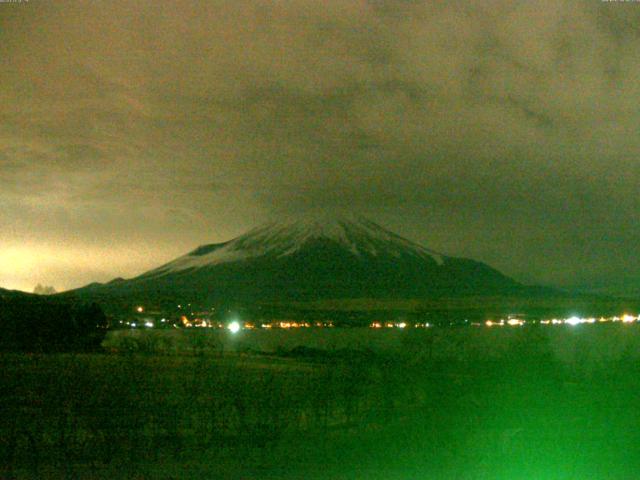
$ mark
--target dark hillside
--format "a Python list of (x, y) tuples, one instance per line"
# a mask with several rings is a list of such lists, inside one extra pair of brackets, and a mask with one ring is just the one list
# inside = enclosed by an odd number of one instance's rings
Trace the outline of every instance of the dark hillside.
[(0, 292), (0, 327), (2, 331), (0, 338), (0, 351), (42, 352), (86, 351), (98, 348), (106, 332), (106, 318), (100, 307), (94, 304), (74, 304), (47, 297), (4, 291)]

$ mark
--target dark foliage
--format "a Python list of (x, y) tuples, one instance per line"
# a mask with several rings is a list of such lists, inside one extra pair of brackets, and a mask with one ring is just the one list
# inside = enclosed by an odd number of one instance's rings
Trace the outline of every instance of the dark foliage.
[(0, 327), (2, 331), (0, 338), (0, 351), (39, 352), (90, 351), (98, 348), (106, 333), (107, 320), (100, 307), (95, 304), (71, 304), (52, 299), (24, 295), (16, 296), (0, 296)]
[[(487, 352), (468, 336), (460, 335), (449, 352), (443, 344), (452, 340), (450, 331), (442, 337), (430, 332), (407, 331), (402, 353), (395, 355), (348, 350), (322, 351), (312, 348), (294, 348), (284, 358), (243, 355), (61, 354), (49, 355), (2, 354), (0, 362), (0, 478), (175, 479), (209, 478), (278, 480), (295, 479), (439, 479), (584, 478), (629, 479), (638, 477), (638, 391), (640, 383), (637, 349), (624, 350), (622, 357), (596, 362), (578, 356), (577, 362), (561, 363), (553, 356), (555, 338), (540, 329), (501, 331), (508, 336), (502, 347)], [(611, 333), (599, 328), (598, 336)]]

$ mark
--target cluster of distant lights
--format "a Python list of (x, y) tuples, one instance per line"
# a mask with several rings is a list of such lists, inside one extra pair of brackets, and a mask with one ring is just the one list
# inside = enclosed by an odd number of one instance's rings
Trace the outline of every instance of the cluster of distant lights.
[[(585, 317), (573, 316), (566, 318), (557, 318), (537, 320), (525, 320), (514, 315), (496, 320), (489, 319), (482, 323), (478, 322), (471, 322), (470, 326), (478, 326), (495, 327), (508, 326), (515, 327), (530, 324), (553, 325), (565, 325), (574, 326), (584, 324), (609, 323), (622, 323), (627, 324), (640, 322), (640, 315), (625, 314), (621, 316), (605, 317)], [(335, 324), (331, 321), (318, 321), (314, 322), (300, 321), (280, 321), (256, 324), (251, 322), (243, 322), (235, 320), (227, 323), (215, 322), (205, 319), (189, 319), (185, 316), (181, 316), (180, 322), (183, 327), (190, 328), (194, 327), (226, 329), (234, 334), (242, 330), (265, 329), (273, 329), (322, 328), (332, 328)], [(384, 322), (374, 321), (368, 326), (373, 329), (382, 329), (429, 328), (434, 326), (430, 323), (408, 323), (404, 321), (390, 322)], [(142, 322), (128, 322), (120, 321), (120, 324), (125, 324), (133, 328), (143, 327), (154, 328), (156, 324), (150, 320)], [(136, 313), (144, 313), (144, 307), (137, 306)], [(160, 323), (167, 323), (167, 318), (161, 318)], [(467, 319), (465, 323), (469, 324)]]
[(409, 327), (416, 328), (427, 328), (431, 327), (431, 323), (416, 323), (410, 324), (406, 322), (402, 321), (403, 322), (372, 322), (369, 327), (374, 329), (391, 328), (395, 328), (404, 329)]
[[(605, 317), (585, 317), (573, 316), (566, 318), (558, 318), (538, 320), (529, 321), (522, 319), (510, 317), (506, 319), (501, 319), (496, 321), (492, 320), (487, 320), (484, 325), (488, 327), (499, 326), (522, 326), (526, 324), (557, 325), (567, 325), (574, 326), (584, 324), (609, 323), (615, 323), (617, 322), (629, 324), (628, 323), (640, 322), (640, 315), (636, 316), (625, 314), (621, 316)], [(471, 323), (475, 326), (482, 326), (483, 324), (479, 323)]]
[[(567, 325), (574, 326), (582, 324), (609, 323), (614, 323), (618, 322), (627, 324), (631, 323), (640, 322), (640, 315), (635, 316), (627, 314), (621, 316), (605, 317), (583, 317), (573, 316), (566, 318), (559, 318), (536, 320), (527, 320), (513, 316), (496, 320), (486, 320), (484, 323), (478, 322), (469, 323), (467, 319), (464, 323), (473, 326), (481, 326), (492, 327), (509, 326), (513, 327), (538, 324), (545, 325)], [(409, 324), (405, 322), (372, 322), (369, 326), (374, 329), (391, 328), (397, 328), (401, 329), (410, 328), (428, 328), (433, 325), (429, 323), (413, 323)]]
[[(152, 328), (156, 327), (154, 322), (149, 320), (142, 322), (138, 322), (132, 321), (134, 322), (120, 320), (119, 322), (120, 324), (129, 326), (132, 328), (144, 327), (148, 328)], [(167, 319), (163, 317), (160, 321), (161, 324), (167, 323)]]
[(251, 322), (232, 321), (228, 323), (215, 322), (204, 319), (196, 319), (190, 320), (184, 316), (180, 318), (182, 326), (188, 328), (210, 328), (227, 329), (233, 333), (236, 333), (241, 330), (268, 329), (278, 329), (317, 328), (330, 328), (334, 327), (334, 323), (330, 321), (322, 322), (312, 322), (281, 321), (269, 323), (262, 323), (258, 324)]
[[(301, 321), (280, 321), (265, 323), (244, 322), (236, 320), (225, 323), (204, 318), (190, 318), (183, 314), (178, 322), (171, 324), (176, 328), (210, 328), (225, 329), (235, 334), (242, 330), (253, 330), (258, 328), (267, 329), (277, 329), (316, 328), (330, 328), (334, 327), (333, 321), (317, 321), (313, 322)], [(151, 320), (139, 321), (124, 321), (122, 320), (118, 323), (134, 328), (153, 328), (157, 325)], [(144, 313), (145, 310), (143, 306), (137, 306), (134, 310), (138, 313)], [(162, 318), (159, 323), (168, 324), (168, 319)]]

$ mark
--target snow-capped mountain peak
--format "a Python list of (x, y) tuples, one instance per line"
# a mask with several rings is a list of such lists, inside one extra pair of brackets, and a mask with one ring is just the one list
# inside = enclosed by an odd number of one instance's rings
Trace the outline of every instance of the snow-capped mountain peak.
[(80, 293), (92, 297), (128, 299), (137, 302), (150, 298), (160, 302), (179, 302), (189, 299), (212, 305), (238, 302), (253, 306), (272, 301), (281, 302), (333, 299), (420, 299), (462, 295), (499, 295), (522, 290), (522, 285), (486, 264), (469, 259), (441, 255), (402, 237), (364, 218), (342, 216), (335, 218), (318, 217), (281, 219), (255, 228), (227, 242), (204, 245), (162, 266), (131, 279), (82, 289)]
[(224, 243), (204, 245), (185, 255), (146, 274), (152, 276), (264, 257), (285, 257), (295, 254), (314, 242), (326, 242), (355, 256), (380, 257), (397, 257), (409, 255), (434, 262), (439, 265), (444, 262), (444, 256), (403, 238), (362, 217), (342, 217), (328, 218), (321, 217), (305, 218), (293, 218), (282, 221), (272, 222), (255, 228), (242, 235)]

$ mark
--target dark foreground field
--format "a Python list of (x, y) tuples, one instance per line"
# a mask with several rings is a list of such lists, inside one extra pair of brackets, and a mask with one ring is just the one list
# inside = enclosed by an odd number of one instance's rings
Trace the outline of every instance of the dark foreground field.
[[(398, 348), (317, 348), (289, 346), (260, 355), (255, 349), (224, 351), (224, 339), (209, 337), (188, 340), (189, 350), (165, 348), (168, 344), (140, 336), (120, 343), (120, 351), (102, 354), (1, 355), (0, 360), (0, 478), (222, 479), (635, 479), (640, 469), (640, 364), (637, 326), (618, 325), (576, 327), (455, 330), (407, 331), (392, 339)], [(348, 331), (330, 335), (357, 335)]]

